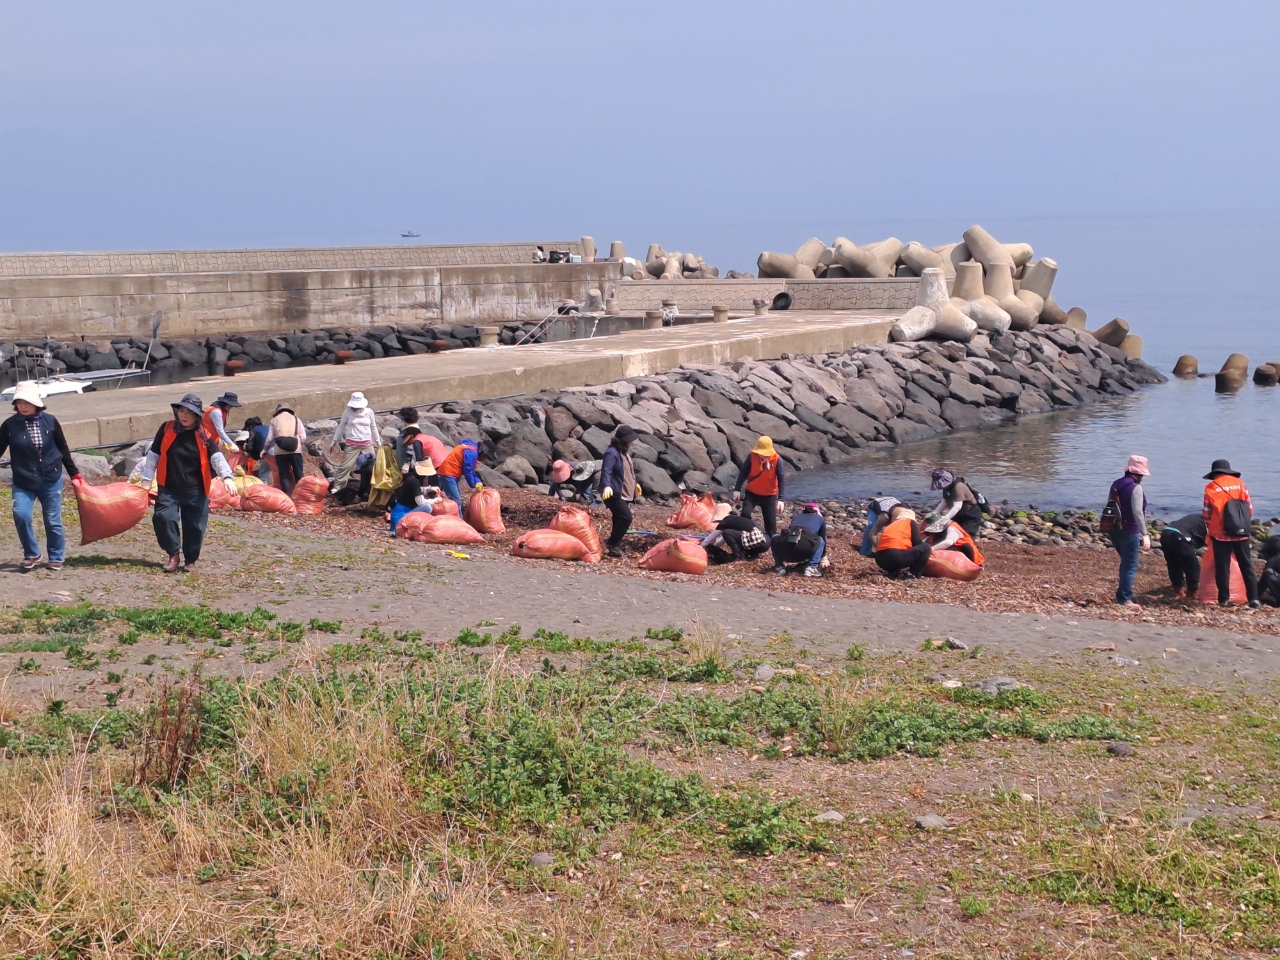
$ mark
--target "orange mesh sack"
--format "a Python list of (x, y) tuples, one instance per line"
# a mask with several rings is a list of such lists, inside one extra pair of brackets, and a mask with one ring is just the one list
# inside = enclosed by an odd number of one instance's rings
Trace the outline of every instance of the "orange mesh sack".
[[(420, 542), (438, 544), (469, 545), (482, 544), (485, 538), (467, 522), (456, 516), (429, 516), (421, 514), (427, 521), (421, 525), (419, 535), (413, 538)], [(404, 524), (404, 517), (399, 523)], [(408, 516), (414, 516), (411, 512)]]
[(554, 559), (572, 561), (586, 560), (589, 548), (577, 537), (559, 530), (549, 529), (537, 529), (518, 537), (512, 549), (513, 556), (531, 559)]
[(229, 492), (221, 481), (216, 481), (211, 484), (209, 492), (209, 500), (211, 509), (240, 509), (240, 498), (238, 494), (234, 495)]
[(499, 535), (507, 533), (501, 514), (501, 496), (497, 489), (486, 487), (473, 493), (467, 504), (466, 517), (467, 522), (478, 531), (482, 533)]
[(661, 542), (646, 553), (639, 563), (641, 569), (699, 575), (705, 573), (708, 563), (708, 557), (705, 549), (699, 544), (693, 541), (680, 539), (670, 539)]
[(223, 455), (230, 469), (234, 473), (237, 468), (243, 468), (247, 469), (247, 462), (248, 458), (242, 450), (229, 451), (223, 451)]
[(924, 569), (924, 576), (946, 578), (961, 581), (973, 581), (982, 573), (982, 567), (976, 564), (960, 551), (943, 549), (933, 551)]
[(432, 507), (432, 514), (436, 516), (446, 516), (459, 517), (461, 516), (457, 503), (446, 497), (437, 501)]
[(250, 512), (259, 512), (289, 514), (294, 514), (298, 512), (294, 502), (282, 491), (266, 484), (256, 484), (246, 488), (240, 499), (240, 510)]
[(403, 539), (421, 542), (423, 538), (423, 528), (436, 519), (431, 514), (420, 511), (410, 511), (401, 518), (395, 527), (395, 536)]
[(716, 505), (710, 493), (704, 493), (701, 498), (683, 492), (680, 496), (681, 503), (679, 509), (667, 520), (668, 526), (679, 529), (696, 529), (708, 532), (715, 528), (716, 522), (713, 518)]
[(137, 525), (145, 515), (150, 501), (150, 495), (147, 489), (130, 483), (120, 482), (97, 486), (90, 485), (81, 480), (72, 480), (72, 487), (78, 503), (81, 529), (81, 546), (119, 535)]
[[(1218, 597), (1213, 547), (1211, 543), (1201, 562), (1201, 575), (1197, 598), (1201, 603), (1216, 604)], [(1235, 604), (1243, 604), (1247, 602), (1247, 593), (1239, 566), (1233, 554), (1231, 561), (1229, 587), (1229, 602)]]
[(329, 490), (329, 482), (323, 476), (304, 476), (295, 484), (291, 497), (299, 514), (310, 515), (319, 515), (323, 513), (323, 501)]
[(589, 513), (581, 508), (571, 505), (564, 505), (551, 522), (551, 529), (569, 534), (577, 539), (587, 547), (587, 554), (583, 559), (586, 563), (599, 563), (603, 556), (600, 538)]

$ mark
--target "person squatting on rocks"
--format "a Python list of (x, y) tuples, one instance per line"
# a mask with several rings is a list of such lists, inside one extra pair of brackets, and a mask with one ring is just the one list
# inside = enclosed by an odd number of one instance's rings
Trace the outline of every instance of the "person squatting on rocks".
[[(730, 513), (718, 520), (716, 528), (701, 541), (702, 547), (707, 551), (710, 561), (717, 564), (757, 559), (770, 547), (770, 540), (753, 521), (737, 513)], [(726, 545), (729, 551), (723, 550)]]
[(873, 558), (875, 554), (879, 535), (890, 520), (890, 514), (893, 508), (902, 503), (897, 497), (884, 496), (870, 499), (867, 504), (867, 520), (859, 546), (859, 554), (865, 557)]
[(817, 503), (807, 503), (800, 514), (793, 516), (787, 531), (773, 536), (769, 542), (774, 561), (774, 573), (781, 575), (788, 573), (786, 564), (803, 564), (805, 577), (821, 577), (820, 565), (825, 555), (827, 532), (826, 524)]
[(554, 497), (561, 497), (567, 494), (569, 500), (581, 500), (590, 505), (595, 504), (594, 483), (602, 461), (573, 461), (557, 460), (552, 463), (548, 495)]
[(1145, 494), (1141, 487), (1142, 479), (1150, 474), (1147, 457), (1132, 455), (1128, 461), (1124, 475), (1111, 485), (1107, 503), (1116, 502), (1119, 511), (1118, 526), (1111, 534), (1112, 543), (1119, 555), (1119, 574), (1115, 602), (1130, 609), (1141, 609), (1133, 600), (1134, 586), (1139, 567), (1140, 554), (1151, 549), (1145, 513), (1147, 504)]
[(771, 438), (767, 436), (760, 436), (746, 461), (742, 464), (734, 486), (734, 500), (742, 499), (744, 503), (742, 515), (749, 521), (757, 505), (761, 509), (764, 531), (771, 539), (777, 532), (777, 507), (779, 502), (785, 498), (785, 473), (782, 460), (774, 449)]
[(937, 531), (926, 531), (926, 536), (930, 544), (931, 552), (944, 549), (953, 550), (961, 553), (978, 566), (985, 565), (985, 558), (979, 549), (973, 536), (957, 522), (951, 521)]
[(228, 419), (231, 409), (242, 407), (237, 394), (225, 391), (222, 396), (218, 397), (202, 415), (202, 424), (206, 432), (216, 440), (223, 453), (229, 453), (239, 448), (228, 432)]
[(18, 569), (28, 573), (40, 563), (41, 551), (35, 532), (33, 516), (35, 502), (40, 502), (44, 525), (49, 570), (58, 571), (64, 566), (66, 541), (62, 519), (63, 468), (73, 481), (80, 478), (59, 421), (44, 409), (45, 405), (34, 382), (23, 382), (16, 387), (13, 399), (14, 414), (0, 424), (0, 456), (8, 449), (12, 474), (12, 514), (23, 553)]
[(923, 538), (916, 514), (906, 506), (898, 505), (889, 510), (889, 520), (877, 537), (874, 558), (878, 566), (893, 579), (910, 579), (922, 576), (931, 554), (931, 547)]
[[(428, 486), (429, 479), (436, 476), (436, 470), (430, 458), (426, 456), (415, 442), (416, 433), (405, 442), (411, 458), (401, 467), (402, 479), (396, 490), (388, 512), (390, 531), (393, 536), (399, 522), (408, 513), (418, 510), (430, 513), (436, 502), (443, 498), (438, 487)], [(418, 430), (412, 425), (405, 430)]]
[(276, 409), (269, 426), (264, 445), (267, 454), (275, 456), (281, 491), (290, 496), (294, 487), (304, 475), (305, 469), (302, 450), (307, 438), (306, 428), (288, 404), (279, 404)]
[(149, 452), (137, 475), (144, 486), (150, 487), (153, 477), (158, 486), (153, 515), (153, 527), (159, 544), (168, 557), (164, 572), (176, 572), (185, 565), (186, 572), (193, 572), (200, 556), (209, 516), (209, 491), (215, 472), (232, 495), (238, 493), (232, 472), (219, 447), (218, 440), (204, 426), (202, 404), (199, 397), (189, 393), (172, 405), (174, 419), (162, 425), (155, 436)]
[(617, 558), (622, 556), (621, 545), (633, 520), (631, 505), (643, 492), (636, 479), (633, 461), (629, 451), (638, 436), (633, 427), (623, 424), (616, 429), (604, 454), (598, 484), (600, 494), (612, 517), (611, 531), (606, 542), (608, 556)]
[(1249, 494), (1237, 471), (1232, 470), (1229, 461), (1220, 459), (1214, 461), (1209, 472), (1203, 478), (1209, 481), (1205, 489), (1202, 513), (1213, 555), (1219, 606), (1229, 604), (1231, 560), (1235, 557), (1244, 582), (1249, 607), (1259, 607), (1257, 578), (1253, 568), (1250, 547), (1252, 508)]
[(483, 484), (479, 479), (475, 471), (479, 456), (479, 446), (475, 440), (465, 439), (451, 450), (437, 470), (437, 477), (440, 488), (445, 495), (457, 504), (460, 514), (465, 512), (459, 486), (460, 480), (464, 479), (476, 491), (483, 489)]
[(963, 478), (958, 478), (951, 472), (942, 468), (931, 471), (931, 490), (942, 492), (942, 499), (934, 512), (940, 517), (958, 524), (972, 537), (976, 537), (981, 527), (983, 516), (978, 498)]
[(330, 492), (336, 495), (346, 487), (356, 466), (357, 459), (363, 454), (376, 451), (379, 435), (379, 429), (375, 413), (370, 408), (367, 400), (362, 392), (357, 391), (352, 394), (335, 430), (330, 446), (330, 453), (336, 448), (343, 453)]
[(1166, 525), (1160, 533), (1160, 546), (1166, 563), (1169, 580), (1177, 599), (1197, 595), (1200, 583), (1200, 563), (1197, 553), (1198, 549), (1205, 547), (1207, 534), (1206, 522), (1201, 514), (1192, 514)]

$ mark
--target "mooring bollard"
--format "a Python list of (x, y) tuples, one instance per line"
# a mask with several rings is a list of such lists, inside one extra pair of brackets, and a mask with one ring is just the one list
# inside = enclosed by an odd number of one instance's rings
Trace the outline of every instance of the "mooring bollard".
[(499, 337), (501, 328), (497, 326), (478, 326), (479, 336), (479, 345), (483, 347), (497, 345), (499, 341)]
[(712, 309), (713, 317), (713, 322), (718, 323), (723, 323), (728, 321), (729, 317), (729, 307), (722, 305), (713, 305)]
[(761, 299), (757, 298), (752, 300), (755, 316), (762, 316), (766, 315), (769, 303), (769, 301), (765, 299)]
[(645, 313), (643, 329), (661, 329), (663, 325), (663, 311), (651, 311)]
[(617, 305), (617, 301), (615, 297), (608, 297), (605, 301), (605, 311), (606, 315), (617, 315), (618, 311)]

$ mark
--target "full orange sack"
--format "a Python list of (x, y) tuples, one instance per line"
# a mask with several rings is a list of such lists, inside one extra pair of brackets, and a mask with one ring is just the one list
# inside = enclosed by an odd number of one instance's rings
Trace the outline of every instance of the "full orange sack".
[(309, 515), (319, 515), (323, 513), (323, 501), (329, 490), (329, 482), (323, 476), (303, 476), (295, 485), (291, 497), (294, 503), (298, 514)]
[(240, 498), (240, 507), (241, 511), (293, 514), (298, 512), (295, 503), (282, 491), (266, 484), (257, 484), (246, 488)]
[(708, 563), (708, 557), (705, 549), (698, 543), (690, 540), (670, 539), (661, 542), (646, 553), (639, 562), (641, 569), (699, 575), (705, 573)]
[(432, 514), (436, 516), (444, 516), (461, 517), (458, 505), (452, 500), (446, 497), (435, 503), (432, 507)]
[(963, 553), (953, 550), (942, 549), (933, 551), (923, 571), (926, 577), (937, 577), (963, 581), (973, 581), (982, 573), (982, 567), (974, 563)]
[(571, 535), (587, 546), (587, 555), (582, 558), (586, 563), (597, 563), (602, 559), (603, 553), (600, 538), (589, 513), (581, 508), (571, 505), (564, 505), (550, 523), (551, 529)]
[(397, 525), (396, 535), (419, 542), (437, 544), (468, 545), (480, 544), (484, 542), (484, 537), (461, 518), (450, 516), (436, 516), (423, 513), (411, 512), (403, 517)]
[(209, 492), (210, 509), (240, 509), (240, 495), (230, 493), (220, 481), (212, 483)]
[(681, 504), (677, 511), (667, 520), (668, 526), (679, 529), (696, 529), (708, 532), (715, 529), (716, 523), (713, 516), (716, 506), (713, 498), (709, 492), (699, 497), (685, 492), (680, 495)]
[(497, 489), (486, 487), (473, 493), (467, 504), (466, 517), (467, 522), (478, 531), (482, 533), (499, 535), (507, 533), (501, 514), (501, 496)]
[(555, 529), (537, 529), (518, 537), (512, 549), (513, 556), (531, 559), (555, 559), (573, 561), (584, 561), (588, 554), (588, 547), (583, 542), (573, 535)]
[(119, 535), (137, 525), (145, 515), (150, 501), (148, 489), (130, 483), (120, 482), (97, 486), (90, 485), (81, 480), (72, 480), (72, 487), (78, 503), (81, 529), (81, 546)]
[[(1211, 543), (1201, 562), (1201, 575), (1197, 598), (1201, 603), (1216, 604), (1218, 597), (1213, 549)], [(1229, 592), (1229, 602), (1235, 604), (1243, 604), (1247, 602), (1247, 593), (1239, 566), (1234, 556), (1232, 556), (1230, 569)]]

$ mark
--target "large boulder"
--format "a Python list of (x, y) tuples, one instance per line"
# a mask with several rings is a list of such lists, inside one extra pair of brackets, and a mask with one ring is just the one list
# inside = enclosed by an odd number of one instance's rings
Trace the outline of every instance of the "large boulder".
[(521, 485), (537, 483), (539, 478), (532, 464), (524, 456), (514, 455), (502, 460), (496, 468), (497, 472), (505, 476), (515, 483)]
[(612, 431), (614, 424), (613, 418), (599, 408), (589, 399), (585, 397), (570, 395), (565, 395), (556, 400), (557, 405), (567, 410), (585, 427), (594, 426), (606, 431)]
[(611, 441), (611, 434), (597, 427), (593, 426), (584, 431), (580, 439), (592, 454), (592, 459), (601, 459), (605, 451), (609, 446)]
[(758, 434), (736, 424), (725, 421), (717, 421), (716, 426), (724, 435), (729, 445), (731, 453), (731, 459), (736, 463), (744, 463), (749, 456), (758, 438)]
[(689, 433), (673, 432), (670, 438), (669, 447), (677, 447), (691, 463), (690, 469), (710, 475), (715, 467), (703, 441), (698, 437)]
[(688, 491), (698, 493), (714, 490), (716, 483), (710, 474), (696, 470), (690, 470), (680, 480)]
[(549, 466), (552, 455), (552, 444), (544, 431), (528, 421), (520, 421), (512, 425), (511, 433), (496, 444), (494, 452), (494, 460), (500, 462), (514, 456), (523, 457), (532, 465), (540, 478)]
[(120, 361), (115, 351), (109, 351), (89, 353), (86, 363), (88, 369), (93, 371), (102, 370), (110, 370), (119, 369), (121, 365)]
[(564, 440), (572, 436), (575, 430), (579, 428), (578, 419), (567, 409), (562, 406), (551, 406), (546, 408), (546, 431), (553, 442)]
[(499, 441), (510, 435), (512, 431), (512, 424), (506, 417), (493, 411), (480, 408), (473, 408), (470, 412), (470, 417), (491, 440)]
[(690, 425), (690, 432), (702, 440), (708, 455), (712, 461), (717, 467), (726, 462), (732, 460), (731, 449), (726, 435), (713, 424), (706, 427), (696, 423)]
[(891, 420), (887, 425), (889, 435), (893, 442), (898, 444), (914, 442), (934, 436), (936, 432), (930, 427), (902, 417), (898, 417)]
[(645, 496), (672, 497), (679, 493), (679, 488), (667, 473), (657, 466), (642, 460), (634, 460), (635, 474)]
[[(744, 415), (743, 408), (739, 406), (722, 394), (713, 392), (702, 387), (695, 387), (692, 394), (693, 402), (699, 406), (711, 420), (716, 421), (742, 422)], [(744, 399), (748, 399), (746, 393), (742, 391)]]
[(736, 482), (737, 477), (739, 473), (739, 467), (730, 461), (729, 460), (717, 467), (712, 476), (712, 478), (717, 486), (725, 490), (731, 490)]
[(845, 404), (837, 404), (829, 409), (826, 415), (826, 419), (838, 428), (845, 437), (869, 441), (876, 437), (879, 425), (876, 421), (867, 416), (851, 405)]
[(676, 445), (672, 444), (666, 446), (664, 450), (659, 454), (657, 463), (670, 474), (675, 477), (679, 477), (694, 468), (693, 461)]
[(553, 446), (553, 459), (560, 459), (572, 462), (586, 461), (598, 459), (588, 447), (580, 440), (573, 438), (568, 438), (556, 442)]
[(941, 403), (941, 418), (954, 430), (974, 429), (984, 425), (988, 422), (978, 407), (948, 397)]
[(487, 486), (502, 489), (519, 487), (519, 484), (497, 470), (479, 463), (476, 468), (477, 477)]
[(746, 422), (748, 429), (755, 431), (758, 435), (766, 435), (774, 439), (781, 439), (785, 440), (791, 436), (791, 428), (783, 419), (759, 411), (753, 410), (746, 415)]

